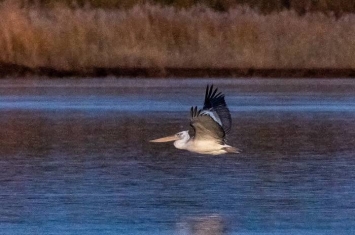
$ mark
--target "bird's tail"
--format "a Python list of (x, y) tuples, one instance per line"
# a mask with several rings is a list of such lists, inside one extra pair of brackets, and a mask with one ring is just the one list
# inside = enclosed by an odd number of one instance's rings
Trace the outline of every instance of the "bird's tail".
[(224, 149), (222, 150), (224, 150), (228, 153), (239, 153), (242, 151), (240, 149), (230, 146), (226, 146), (222, 148)]

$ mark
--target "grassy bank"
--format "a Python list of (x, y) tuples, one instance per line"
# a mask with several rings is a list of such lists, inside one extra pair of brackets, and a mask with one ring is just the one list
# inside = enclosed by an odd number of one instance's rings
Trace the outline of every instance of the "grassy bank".
[(154, 68), (158, 69), (171, 68), (220, 68), (301, 69), (318, 68), (355, 69), (355, 15), (349, 14), (337, 18), (319, 13), (312, 13), (302, 16), (292, 11), (285, 11), (264, 15), (245, 7), (238, 7), (225, 12), (217, 12), (201, 6), (178, 10), (172, 7), (163, 7), (148, 5), (141, 5), (128, 9), (71, 8), (63, 5), (47, 8), (15, 4), (11, 1), (6, 1), (0, 4), (0, 14), (3, 18), (0, 22), (0, 63), (20, 65), (35, 69), (41, 67), (67, 71), (78, 70), (84, 71), (93, 68)]
[[(75, 8), (78, 7), (85, 7), (89, 6), (97, 8), (114, 9), (128, 9), (138, 4), (150, 4), (166, 6), (172, 6), (178, 8), (189, 8), (199, 4), (217, 11), (226, 11), (240, 5), (244, 5), (252, 8), (264, 13), (278, 12), (286, 9), (289, 10), (293, 10), (302, 15), (308, 12), (314, 12), (316, 11), (326, 13), (332, 13), (339, 16), (345, 13), (355, 13), (355, 0), (336, 0), (338, 1), (330, 0), (13, 0), (18, 2), (23, 5), (35, 5), (43, 7), (52, 7), (60, 4)], [(7, 1), (5, 0), (0, 0), (0, 2)]]

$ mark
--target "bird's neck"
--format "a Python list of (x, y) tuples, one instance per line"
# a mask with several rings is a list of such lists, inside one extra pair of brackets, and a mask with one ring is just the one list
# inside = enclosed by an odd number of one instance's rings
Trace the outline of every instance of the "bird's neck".
[(182, 139), (178, 140), (174, 142), (174, 146), (178, 149), (186, 149), (187, 147), (187, 142), (189, 141), (190, 137), (191, 136), (187, 136)]

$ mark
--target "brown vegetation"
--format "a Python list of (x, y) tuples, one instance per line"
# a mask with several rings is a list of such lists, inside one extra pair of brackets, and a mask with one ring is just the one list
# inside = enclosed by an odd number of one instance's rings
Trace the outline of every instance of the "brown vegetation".
[(0, 14), (3, 18), (0, 22), (0, 63), (14, 64), (34, 68), (44, 67), (67, 71), (74, 70), (88, 70), (95, 68), (230, 68), (290, 69), (327, 68), (355, 68), (355, 14), (346, 14), (339, 18), (319, 13), (308, 13), (302, 16), (293, 11), (283, 11), (265, 15), (246, 7), (237, 7), (224, 12), (217, 12), (205, 7), (198, 6), (186, 9), (148, 5), (139, 5), (129, 9), (72, 8), (61, 5), (49, 8), (27, 5), (15, 4), (11, 1), (6, 1), (0, 4)]

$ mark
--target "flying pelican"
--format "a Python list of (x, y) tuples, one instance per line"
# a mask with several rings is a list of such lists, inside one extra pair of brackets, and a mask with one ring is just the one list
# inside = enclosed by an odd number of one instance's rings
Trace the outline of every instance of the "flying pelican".
[(199, 110), (195, 107), (191, 107), (190, 114), (191, 117), (190, 124), (194, 130), (194, 136), (190, 138), (189, 131), (182, 131), (174, 135), (152, 140), (149, 142), (164, 142), (175, 141), (174, 146), (178, 149), (182, 149), (202, 154), (218, 155), (228, 153), (239, 153), (239, 149), (226, 144), (225, 136), (231, 130), (231, 115), (224, 98), (224, 94), (220, 92), (217, 93), (218, 89), (213, 89), (213, 85), (209, 86), (207, 84), (203, 109)]

